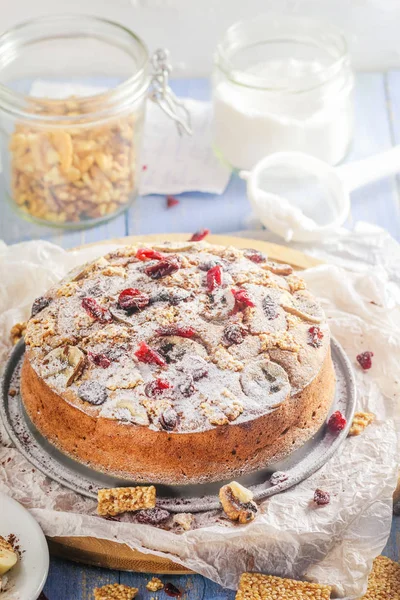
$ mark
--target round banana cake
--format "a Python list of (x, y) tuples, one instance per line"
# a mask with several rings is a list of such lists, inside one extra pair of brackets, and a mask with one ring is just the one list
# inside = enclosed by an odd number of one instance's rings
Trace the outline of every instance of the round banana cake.
[(21, 381), (22, 399), (32, 422), (46, 438), (67, 455), (97, 470), (140, 482), (178, 484), (220, 481), (265, 467), (269, 463), (281, 459), (307, 441), (325, 421), (335, 394), (335, 377), (330, 352), (330, 332), (320, 305), (289, 265), (273, 263), (257, 250), (212, 245), (202, 241), (125, 246), (70, 273), (67, 277), (34, 302), (25, 337), (26, 349)]

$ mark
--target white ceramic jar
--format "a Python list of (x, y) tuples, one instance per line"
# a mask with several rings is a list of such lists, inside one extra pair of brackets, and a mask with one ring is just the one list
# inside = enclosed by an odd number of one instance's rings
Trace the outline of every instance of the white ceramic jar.
[(340, 32), (328, 24), (306, 18), (280, 15), (263, 15), (254, 19), (237, 23), (228, 29), (216, 52), (213, 79), (213, 144), (218, 155), (234, 169), (250, 169), (265, 156), (278, 151), (301, 151), (317, 157), (331, 164), (338, 164), (348, 151), (353, 131), (353, 97), (354, 77), (345, 41)]

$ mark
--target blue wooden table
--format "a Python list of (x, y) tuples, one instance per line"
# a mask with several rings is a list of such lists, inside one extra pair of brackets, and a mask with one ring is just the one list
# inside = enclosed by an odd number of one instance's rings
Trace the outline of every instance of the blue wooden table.
[[(0, 203), (0, 238), (9, 243), (38, 238), (48, 239), (67, 248), (90, 242), (129, 235), (164, 232), (186, 232), (208, 227), (215, 233), (231, 232), (245, 229), (250, 210), (245, 194), (244, 182), (233, 176), (225, 193), (221, 196), (196, 193), (181, 194), (179, 205), (170, 210), (166, 209), (165, 196), (148, 196), (140, 199), (129, 212), (104, 225), (85, 231), (62, 232), (24, 222), (17, 218), (6, 202)], [(387, 73), (363, 73), (358, 75), (356, 89), (356, 129), (353, 147), (348, 160), (366, 157), (400, 143), (400, 70)], [(93, 587), (119, 582), (143, 589), (150, 577), (146, 575), (113, 571), (77, 565), (52, 558), (49, 577), (44, 591), (50, 600), (91, 600)], [(400, 177), (391, 177), (352, 194), (352, 213), (350, 223), (360, 220), (372, 222), (388, 230), (396, 239), (400, 239)], [(193, 600), (232, 600), (235, 595), (199, 575), (163, 577), (185, 591), (183, 598)], [(174, 81), (175, 91), (182, 96), (189, 96), (202, 100), (210, 99), (209, 82), (203, 79)], [(384, 553), (394, 559), (399, 559), (399, 549), (396, 544), (396, 533), (400, 540), (400, 517), (394, 519), (392, 533)], [(156, 594), (159, 600), (168, 599), (163, 591)], [(152, 595), (147, 591), (139, 597), (147, 598)]]

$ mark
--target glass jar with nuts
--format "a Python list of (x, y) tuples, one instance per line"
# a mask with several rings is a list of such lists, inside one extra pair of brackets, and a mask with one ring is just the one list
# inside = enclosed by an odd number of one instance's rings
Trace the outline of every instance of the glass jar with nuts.
[(145, 44), (134, 33), (116, 23), (96, 18), (77, 15), (46, 17), (24, 23), (0, 36), (0, 113), (2, 137), (1, 152), (2, 169), (7, 195), (18, 211), (28, 218), (41, 223), (71, 228), (95, 225), (118, 214), (130, 206), (137, 194), (140, 172), (140, 152), (147, 98), (157, 102), (164, 111), (177, 122), (179, 130), (190, 132), (187, 113), (173, 95), (168, 85), (169, 68), (165, 51), (157, 51), (151, 61)]

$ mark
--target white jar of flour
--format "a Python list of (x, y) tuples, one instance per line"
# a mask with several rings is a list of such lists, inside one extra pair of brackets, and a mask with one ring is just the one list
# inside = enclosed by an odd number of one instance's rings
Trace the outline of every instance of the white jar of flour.
[(302, 151), (317, 157), (331, 164), (338, 164), (348, 152), (353, 132), (353, 99), (354, 77), (345, 41), (340, 32), (330, 25), (306, 18), (280, 15), (263, 15), (254, 19), (238, 23), (229, 28), (216, 51), (213, 79), (213, 145), (218, 155), (234, 169), (251, 169), (263, 156), (280, 151)]

